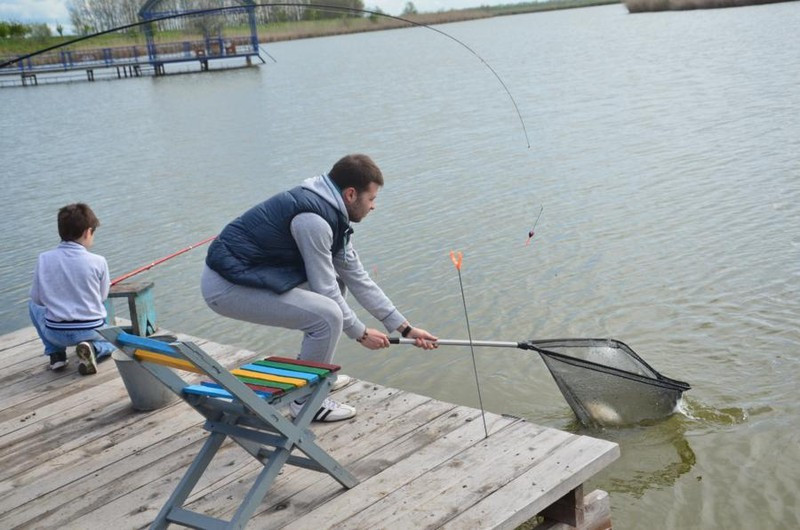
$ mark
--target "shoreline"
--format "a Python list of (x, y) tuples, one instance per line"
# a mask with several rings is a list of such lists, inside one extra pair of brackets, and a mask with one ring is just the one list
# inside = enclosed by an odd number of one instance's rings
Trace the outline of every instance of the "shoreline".
[[(268, 43), (376, 31), (461, 22), (486, 18), (615, 4), (621, 4), (621, 0), (556, 0), (542, 3), (534, 2), (516, 5), (486, 6), (472, 8), (407, 15), (401, 18), (389, 15), (292, 22), (286, 22), (258, 25), (259, 43)], [(42, 49), (66, 43), (81, 36), (74, 35), (65, 37), (51, 37), (36, 39), (0, 39), (0, 58), (30, 54)], [(72, 50), (79, 50), (142, 45), (146, 43), (143, 32), (137, 30), (131, 33), (102, 35), (75, 44)], [(203, 40), (203, 35), (184, 31), (160, 31), (154, 36), (157, 43)], [(249, 34), (249, 28), (229, 28), (222, 36), (228, 38)]]
[(728, 8), (789, 2), (794, 0), (623, 0), (623, 3), (630, 14), (650, 12), (673, 11), (680, 11), (706, 9)]

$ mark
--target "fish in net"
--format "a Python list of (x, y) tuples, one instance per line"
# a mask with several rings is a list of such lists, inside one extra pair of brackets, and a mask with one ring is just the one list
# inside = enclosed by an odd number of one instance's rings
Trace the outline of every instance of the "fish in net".
[(688, 383), (665, 377), (650, 366), (627, 345), (619, 341), (611, 339), (554, 339), (550, 340), (536, 340), (520, 343), (517, 347), (538, 351), (559, 389), (581, 423), (587, 426), (617, 426), (661, 419), (673, 413), (683, 393), (691, 388)]

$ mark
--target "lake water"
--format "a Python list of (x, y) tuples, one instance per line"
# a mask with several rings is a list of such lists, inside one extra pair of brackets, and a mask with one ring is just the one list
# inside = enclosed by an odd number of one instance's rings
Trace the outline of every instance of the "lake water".
[[(448, 256), (450, 249), (464, 251), (463, 280), (473, 338), (514, 342), (531, 338), (609, 337), (624, 341), (663, 374), (693, 384), (682, 413), (654, 425), (609, 429), (581, 429), (539, 358), (517, 349), (479, 348), (475, 352), (485, 408), (524, 417), (541, 424), (619, 442), (623, 457), (587, 485), (610, 491), (615, 528), (797, 528), (800, 524), (800, 355), (800, 72), (795, 65), (800, 53), (800, 5), (788, 3), (734, 9), (629, 15), (622, 5), (506, 17), (439, 27), (469, 45), (496, 69), (516, 99), (531, 141), (529, 149), (513, 105), (495, 77), (474, 55), (442, 35), (420, 28), (271, 44), (267, 49), (278, 62), (236, 71), (0, 90), (2, 172), (0, 333), (28, 326), (25, 299), (36, 254), (58, 243), (54, 213), (67, 202), (89, 202), (102, 221), (94, 250), (106, 256), (115, 277), (216, 233), (231, 219), (265, 197), (324, 171), (345, 152), (370, 153), (387, 176), (376, 211), (356, 228), (355, 241), (366, 267), (412, 322), (446, 338), (467, 338), (458, 276)], [(160, 326), (259, 351), (294, 354), (300, 335), (222, 319), (206, 308), (197, 289), (205, 248), (186, 253), (137, 277), (155, 282)], [(336, 358), (354, 376), (475, 407), (478, 403), (469, 349), (449, 347), (430, 353), (399, 345), (376, 353), (343, 339)], [(544, 209), (532, 245), (523, 244), (542, 205)]]

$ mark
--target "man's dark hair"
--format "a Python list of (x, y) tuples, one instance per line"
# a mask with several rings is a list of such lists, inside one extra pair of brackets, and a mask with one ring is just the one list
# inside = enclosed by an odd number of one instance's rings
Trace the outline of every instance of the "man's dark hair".
[(334, 164), (328, 175), (335, 184), (342, 190), (349, 187), (355, 188), (358, 193), (366, 191), (370, 184), (374, 182), (380, 186), (383, 186), (384, 182), (381, 171), (375, 163), (369, 156), (362, 154), (351, 154), (342, 158)]
[(58, 213), (58, 230), (62, 241), (74, 241), (80, 238), (87, 229), (96, 229), (100, 224), (99, 220), (89, 206), (83, 203), (77, 203), (63, 206)]

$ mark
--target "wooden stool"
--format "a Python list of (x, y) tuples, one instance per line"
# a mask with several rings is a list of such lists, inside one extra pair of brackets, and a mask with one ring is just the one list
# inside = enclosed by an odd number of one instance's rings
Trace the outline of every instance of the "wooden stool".
[(152, 334), (158, 329), (156, 323), (156, 315), (152, 292), (153, 282), (133, 282), (129, 283), (120, 283), (112, 286), (105, 304), (107, 315), (107, 322), (109, 326), (116, 326), (116, 318), (113, 298), (127, 298), (131, 323), (132, 333), (141, 336), (148, 336)]

